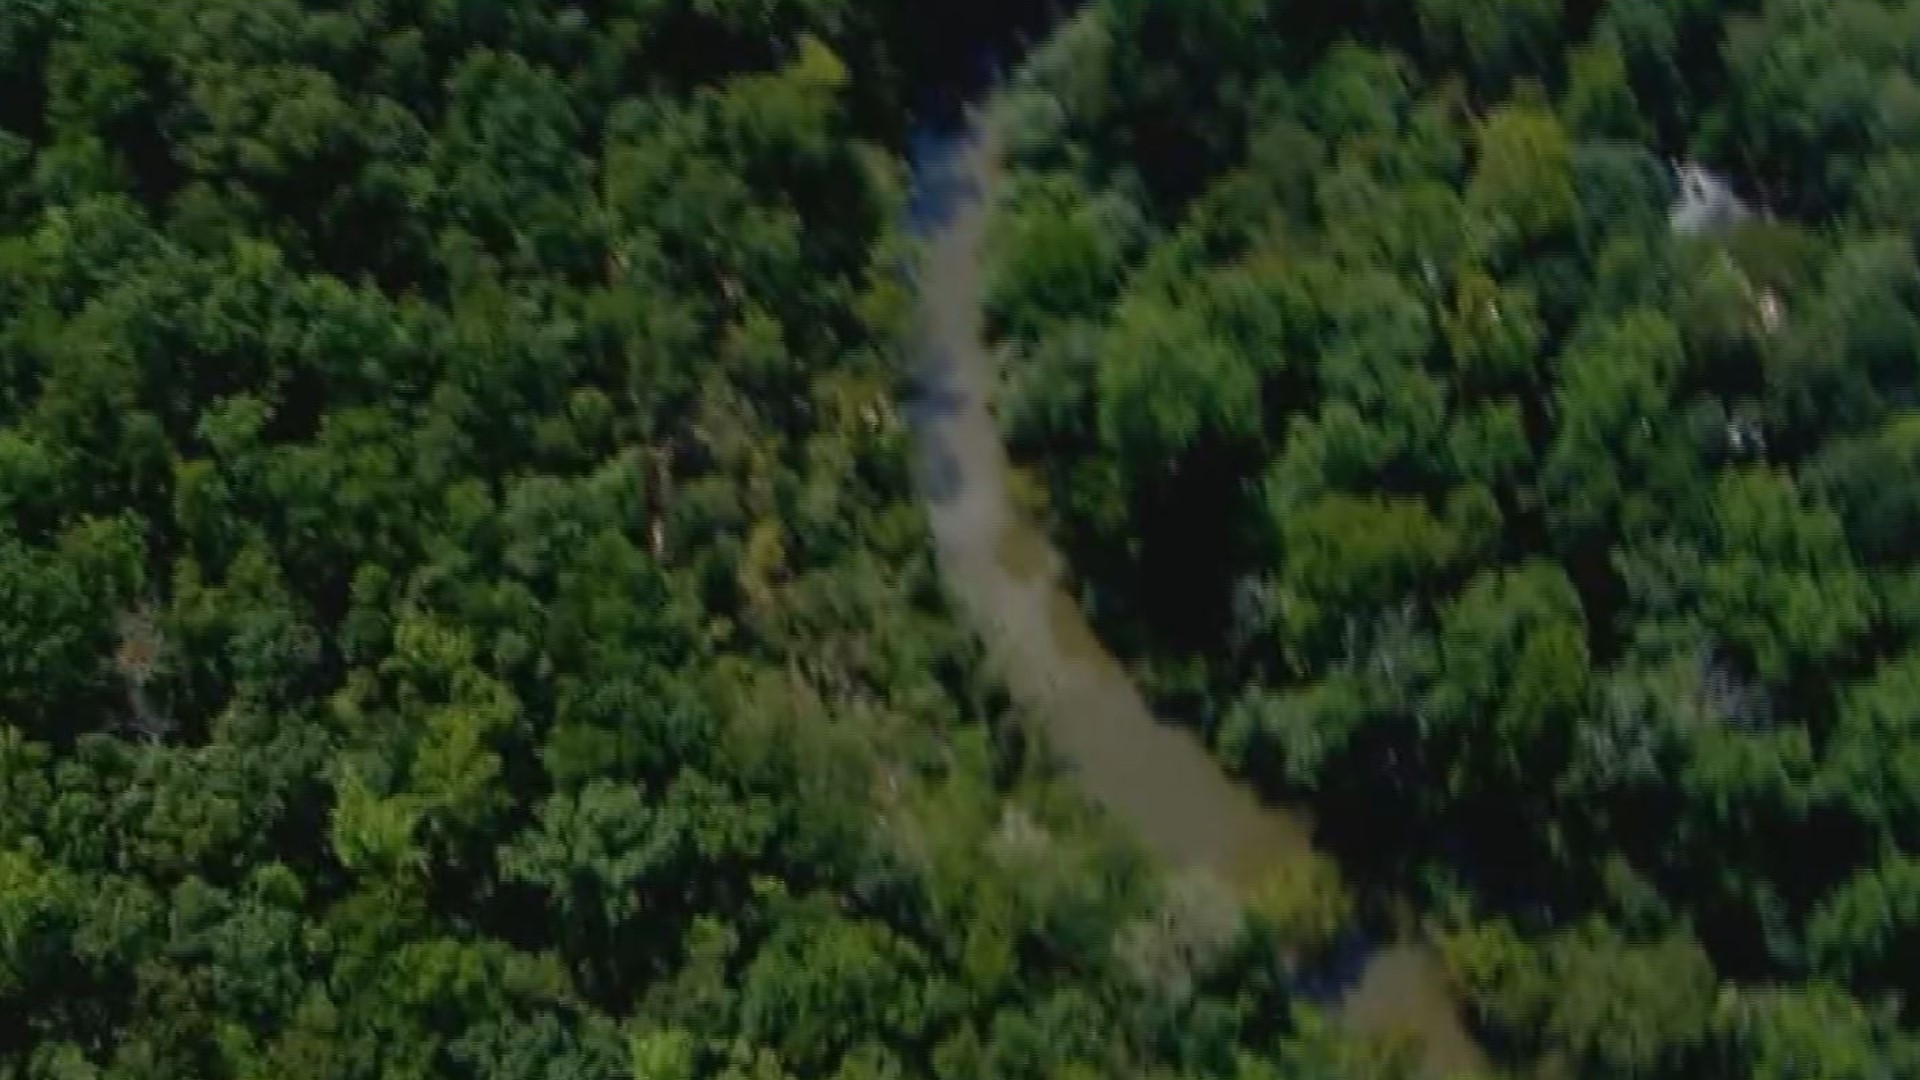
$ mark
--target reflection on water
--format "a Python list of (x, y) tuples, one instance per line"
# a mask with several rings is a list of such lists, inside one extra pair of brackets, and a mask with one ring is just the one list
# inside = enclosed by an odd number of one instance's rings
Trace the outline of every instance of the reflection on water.
[[(1249, 790), (1226, 776), (1203, 744), (1189, 732), (1157, 721), (1126, 672), (1103, 647), (1075, 601), (1061, 586), (1058, 557), (1041, 531), (1017, 513), (1009, 491), (1009, 465), (988, 403), (995, 377), (993, 358), (983, 344), (980, 305), (986, 199), (996, 160), (990, 137), (924, 135), (916, 141), (917, 188), (911, 216), (928, 249), (918, 275), (922, 296), (919, 397), (908, 409), (920, 449), (921, 476), (944, 576), (993, 651), (1014, 696), (1044, 722), (1049, 742), (1088, 793), (1135, 832), (1151, 852), (1173, 867), (1209, 873), (1244, 888), (1264, 870), (1311, 852), (1311, 828), (1301, 815), (1263, 806)], [(1484, 1061), (1464, 1031), (1434, 952), (1421, 944), (1406, 944), (1376, 951), (1345, 1000), (1342, 1012), (1360, 1029), (1379, 1034), (1407, 1031), (1422, 1042), (1429, 1071), (1434, 1077), (1474, 1070)]]

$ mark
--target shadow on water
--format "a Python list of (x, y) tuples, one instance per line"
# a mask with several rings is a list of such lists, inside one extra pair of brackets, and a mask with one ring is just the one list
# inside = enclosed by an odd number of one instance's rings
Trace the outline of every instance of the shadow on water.
[(928, 421), (954, 418), (965, 407), (967, 399), (963, 389), (953, 376), (955, 362), (936, 348), (922, 350), (918, 366), (912, 374), (911, 383), (912, 396), (904, 406), (909, 420)]
[(912, 136), (910, 144), (916, 171), (915, 183), (908, 209), (910, 226), (916, 235), (928, 236), (951, 226), (961, 209), (983, 198), (979, 176), (968, 166), (966, 129), (961, 123), (955, 123), (939, 128), (923, 129)]
[[(1009, 464), (990, 405), (997, 376), (995, 358), (983, 343), (980, 303), (985, 220), (998, 164), (992, 131), (967, 125), (932, 125), (913, 137), (917, 182), (910, 208), (912, 225), (925, 250), (916, 280), (921, 298), (913, 397), (904, 408), (918, 445), (918, 470), (944, 578), (961, 607), (985, 639), (1013, 696), (1041, 721), (1049, 744), (1088, 795), (1138, 836), (1146, 849), (1174, 870), (1202, 874), (1244, 891), (1274, 868), (1313, 854), (1311, 822), (1301, 813), (1265, 805), (1246, 787), (1231, 780), (1193, 732), (1158, 722), (1123, 666), (1109, 654), (1060, 580), (1060, 560), (1045, 534), (1016, 509), (1008, 489)], [(1354, 1028), (1375, 1035), (1406, 1035), (1423, 1048), (1426, 1075), (1436, 1078), (1480, 1071), (1486, 1060), (1466, 1032), (1438, 956), (1416, 936), (1383, 946), (1356, 936), (1298, 988), (1304, 997), (1330, 1002)]]
[[(918, 476), (922, 494), (932, 505), (951, 506), (964, 494), (966, 476), (959, 457), (951, 443), (933, 434), (921, 437), (919, 448)], [(918, 429), (930, 427), (936, 413), (929, 406), (917, 404), (907, 409), (907, 421)]]

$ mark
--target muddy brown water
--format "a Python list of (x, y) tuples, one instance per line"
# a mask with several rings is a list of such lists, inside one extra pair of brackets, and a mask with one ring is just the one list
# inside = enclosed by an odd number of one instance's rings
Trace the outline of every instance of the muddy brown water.
[[(1211, 874), (1241, 889), (1267, 869), (1313, 853), (1311, 824), (1300, 812), (1264, 805), (1247, 787), (1234, 781), (1191, 731), (1158, 721), (1125, 669), (1109, 654), (1063, 586), (1060, 559), (1041, 529), (1019, 512), (1009, 489), (1010, 465), (990, 406), (998, 370), (981, 325), (982, 247), (999, 160), (989, 126), (977, 123), (969, 131), (917, 139), (913, 223), (925, 250), (917, 272), (921, 299), (919, 389), (908, 409), (919, 447), (921, 479), (944, 578), (996, 659), (1013, 696), (1043, 724), (1046, 738), (1087, 793), (1133, 831), (1152, 854), (1173, 869)], [(1431, 946), (1411, 939), (1375, 950), (1339, 1008), (1348, 1023), (1367, 1034), (1411, 1037), (1420, 1045), (1425, 1074), (1435, 1079), (1481, 1072), (1487, 1062), (1465, 1029), (1438, 958)]]

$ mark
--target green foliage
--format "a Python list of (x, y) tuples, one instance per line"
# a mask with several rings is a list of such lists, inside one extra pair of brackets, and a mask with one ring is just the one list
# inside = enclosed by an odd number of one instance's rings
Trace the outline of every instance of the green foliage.
[[(28, 1077), (1236, 1077), (1405, 1075), (1405, 1060), (1337, 1037), (1247, 945), (1279, 938), (1313, 954), (1403, 892), (1445, 936), (1455, 978), (1506, 1067), (1597, 1076), (1886, 1080), (1920, 1072), (1910, 1013), (1920, 985), (1919, 511), (1919, 5), (1909, 0), (1422, 0), (1412, 5), (1100, 0), (1033, 58), (1004, 110), (1015, 169), (993, 228), (987, 315), (1011, 362), (1002, 412), (1117, 639), (1182, 679), (1182, 702), (1255, 782), (1311, 798), (1350, 874), (1315, 860), (1279, 872), (1242, 912), (1216, 889), (1146, 882), (1025, 755), (975, 654), (941, 604), (893, 408), (907, 298), (895, 275), (905, 99), (972, 60), (972, 28), (1017, 20), (1013, 6), (811, 0), (340, 4), (305, 0), (17, 0), (0, 15), (0, 1075)], [(1687, 152), (1729, 170), (1760, 213), (1733, 229), (1676, 237), (1666, 161)]]
[(1327, 51), (1302, 90), (1306, 124), (1322, 138), (1334, 141), (1390, 135), (1401, 127), (1402, 118), (1411, 105), (1408, 67), (1400, 57), (1344, 42)]
[(911, 978), (919, 962), (913, 951), (885, 929), (829, 916), (789, 920), (766, 944), (746, 968), (741, 993), (743, 1035), (780, 1051), (782, 1060), (803, 1070), (814, 1070), (868, 1038), (912, 1037), (920, 1031), (924, 1006)]
[(1920, 939), (1920, 861), (1903, 855), (1861, 872), (1840, 885), (1817, 908), (1808, 927), (1809, 947), (1819, 971), (1841, 979), (1887, 979), (1908, 966)]
[(1577, 347), (1559, 359), (1556, 437), (1542, 468), (1541, 485), (1551, 514), (1571, 530), (1599, 527), (1615, 514), (1640, 516), (1665, 509), (1633, 505), (1627, 486), (1637, 473), (1645, 476), (1670, 458), (1662, 443), (1677, 436), (1672, 420), (1672, 397), (1686, 361), (1681, 341), (1669, 320), (1656, 312), (1638, 311), (1627, 314), (1584, 347)]
[(1330, 494), (1274, 521), (1281, 535), (1283, 579), (1292, 594), (1299, 598), (1294, 617), (1304, 631), (1322, 618), (1357, 607), (1384, 606), (1402, 598), (1422, 579), (1445, 568), (1456, 556), (1461, 543), (1457, 534), (1416, 500), (1360, 499), (1342, 494)]
[(1317, 855), (1280, 864), (1264, 876), (1249, 895), (1248, 906), (1251, 917), (1264, 922), (1287, 948), (1308, 951), (1327, 947), (1348, 929), (1354, 915), (1354, 899), (1341, 877), (1337, 864), (1327, 857)]
[(1784, 194), (1800, 209), (1822, 215), (1844, 210), (1858, 191), (1867, 163), (1880, 152), (1912, 148), (1920, 133), (1910, 123), (1913, 77), (1910, 61), (1893, 45), (1912, 33), (1920, 12), (1913, 3), (1846, 0), (1813, 8), (1783, 0), (1772, 0), (1728, 34), (1725, 49), (1731, 85), (1705, 130), (1728, 151), (1779, 178)]
[(1122, 314), (1097, 371), (1100, 436), (1115, 447), (1167, 468), (1203, 439), (1230, 440), (1247, 438), (1256, 431), (1259, 418), (1259, 380), (1257, 367), (1231, 343), (1217, 338), (1199, 311), (1166, 303), (1142, 302)]
[(1789, 480), (1772, 473), (1756, 471), (1727, 476), (1718, 485), (1713, 506), (1720, 551), (1703, 569), (1703, 614), (1726, 640), (1745, 651), (1762, 678), (1781, 679), (1794, 665), (1831, 663), (1872, 622), (1874, 601), (1870, 587), (1851, 565), (1842, 524), (1833, 514), (1805, 505)]
[(1870, 1080), (1903, 1074), (1920, 1062), (1920, 1043), (1901, 1028), (1889, 1009), (1868, 1008), (1828, 983), (1815, 983), (1802, 990), (1740, 990), (1721, 1004), (1719, 1022), (1729, 1042), (1750, 1058), (1754, 1076), (1801, 1075), (1817, 1080)]
[(995, 228), (1005, 249), (1020, 253), (1018, 258), (1001, 263), (988, 286), (986, 309), (997, 325), (1015, 333), (1031, 333), (1053, 320), (1093, 314), (1111, 296), (1118, 282), (1131, 233), (1139, 227), (1128, 222), (1129, 208), (1118, 194), (1095, 195), (1082, 188), (1068, 175), (1041, 177), (1015, 188), (1008, 198), (1010, 205)]
[(1482, 243), (1489, 252), (1510, 253), (1516, 248), (1550, 238), (1573, 222), (1579, 204), (1573, 171), (1572, 142), (1558, 120), (1546, 111), (1513, 104), (1493, 112), (1479, 128), (1477, 163), (1465, 193), (1467, 211), (1482, 233)]
[(1911, 653), (1883, 665), (1869, 678), (1847, 690), (1840, 702), (1838, 719), (1831, 734), (1821, 764), (1823, 786), (1853, 814), (1883, 837), (1907, 836), (1920, 821), (1920, 657)]
[[(1094, 3), (1072, 33), (1101, 47), (1049, 54), (1020, 78), (1059, 107), (1014, 163), (1045, 162), (1048, 184), (1148, 192), (1141, 249), (1096, 264), (1112, 295), (1061, 320), (999, 325), (1019, 405), (1016, 448), (1050, 484), (1044, 501), (1109, 634), (1149, 670), (1185, 673), (1162, 704), (1207, 731), (1222, 755), (1263, 789), (1302, 797), (1357, 880), (1362, 912), (1401, 897), (1456, 938), (1456, 970), (1502, 1065), (1523, 1076), (1893, 1077), (1913, 1068), (1912, 852), (1920, 819), (1913, 660), (1920, 624), (1915, 396), (1920, 377), (1920, 273), (1913, 211), (1920, 112), (1911, 0), (1611, 0), (1211, 6), (1178, 19), (1161, 4)], [(1683, 234), (1672, 215), (1687, 160), (1711, 165), (1751, 212)], [(1152, 384), (1107, 345), (1128, 340), (1161, 343)], [(1005, 231), (992, 254), (1004, 266), (1037, 256)], [(1218, 75), (1195, 88), (1195, 54), (1209, 49)], [(1126, 603), (1166, 581), (1178, 602)]]
[[(935, 91), (1019, 15), (1013, 6), (832, 1), (563, 3), (25, 2), (0, 5), (0, 1027), (0, 1077), (612, 1079), (1130, 1075), (1191, 1061), (1109, 949), (1150, 902), (1148, 877), (1022, 749), (995, 684), (942, 601), (895, 407), (910, 300), (898, 271), (907, 98)], [(1158, 396), (1192, 360), (1220, 375), (1274, 332), (1257, 289), (1243, 284), (1116, 349), (1129, 425), (1164, 423), (1169, 446), (1255, 431), (1259, 385), (1250, 365), (1234, 397), (1196, 395), (1163, 417)], [(1010, 319), (1031, 327), (1102, 311), (1146, 228), (1117, 187), (1080, 185), (1033, 185), (1024, 229), (1057, 250), (1012, 277)], [(1209, 1021), (1209, 1077), (1291, 1035), (1253, 1016), (1286, 995), (1224, 974), (1182, 1003)]]
[(1465, 0), (1418, 0), (1417, 9), (1423, 41), (1439, 61), (1451, 66), (1462, 66), (1490, 84), (1501, 85), (1516, 76), (1541, 71), (1549, 64), (1561, 38), (1562, 0), (1504, 0), (1476, 3)]
[(1647, 121), (1643, 115), (1630, 80), (1625, 54), (1616, 40), (1603, 38), (1569, 52), (1567, 85), (1560, 107), (1564, 119), (1573, 133), (1588, 138), (1638, 139), (1647, 133)]
[(1570, 722), (1584, 707), (1591, 665), (1579, 597), (1558, 566), (1536, 562), (1515, 571), (1481, 574), (1442, 614), (1440, 638), (1442, 673), (1428, 699), (1432, 722), (1461, 732), (1466, 743), (1464, 760), (1456, 765), (1449, 783), (1458, 795), (1467, 795), (1475, 785), (1515, 784), (1540, 765), (1551, 766)]
[(1447, 942), (1448, 959), (1477, 1006), (1507, 1030), (1530, 1032), (1532, 1038), (1561, 1045), (1601, 1075), (1654, 1075), (1679, 1062), (1706, 1039), (1714, 1008), (1714, 972), (1700, 946), (1683, 932), (1646, 942), (1628, 941), (1609, 929), (1592, 924), (1556, 935), (1539, 946), (1529, 944), (1504, 923), (1468, 929)]

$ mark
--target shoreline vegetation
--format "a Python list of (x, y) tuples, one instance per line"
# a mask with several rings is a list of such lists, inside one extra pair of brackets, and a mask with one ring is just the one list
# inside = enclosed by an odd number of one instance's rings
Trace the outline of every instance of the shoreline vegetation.
[[(1916, 511), (1915, 5), (1907, 0), (1357, 0), (1097, 0), (1016, 75), (1014, 177), (989, 245), (987, 328), (1015, 359), (1001, 418), (1104, 639), (1146, 671), (1149, 696), (1264, 788), (1311, 805), (1325, 859), (1241, 905), (1158, 867), (1053, 761), (940, 578), (908, 417), (918, 297), (903, 282), (915, 122), (972, 94), (993, 52), (1052, 21), (1050, 6), (1006, 0), (19, 0), (0, 4), (0, 1080), (1298, 1080), (1407, 1080), (1421, 1071), (1412, 1047), (1355, 1036), (1281, 957), (1304, 940), (1336, 944), (1392, 895), (1435, 928), (1498, 1077), (1883, 1080), (1920, 1073), (1909, 984), (1920, 967)], [(1666, 157), (1738, 177), (1755, 218), (1684, 242), (1668, 229)]]
[(1625, 1077), (1896, 1076), (1915, 1070), (1917, 784), (1902, 764), (1920, 745), (1914, 669), (1920, 516), (1910, 512), (1920, 368), (1916, 91), (1920, 5), (1905, 2), (1444, 0), (1328, 5), (1096, 1), (1026, 61), (1003, 98), (1011, 174), (990, 232), (989, 327), (1005, 371), (996, 397), (1025, 503), (1048, 524), (1083, 606), (1162, 716), (1179, 717), (1276, 802), (1305, 804), (1366, 908), (1404, 894), (1437, 935), (1480, 1035), (1516, 1075)]
[(20, 1080), (280, 1079), (753, 1080), (1399, 1077), (1404, 1055), (1352, 1041), (1288, 987), (1268, 930), (1169, 885), (1039, 757), (940, 589), (899, 410), (913, 300), (897, 281), (912, 73), (955, 81), (1026, 6), (857, 1), (36, 0), (0, 6), (0, 799), (0, 1076)]
[(1066, 775), (1175, 878), (1171, 888), (1206, 897), (1271, 932), (1291, 984), (1309, 998), (1326, 1000), (1352, 1030), (1398, 1049), (1410, 1068), (1429, 1078), (1485, 1075), (1489, 1064), (1463, 1025), (1462, 1011), (1439, 955), (1408, 918), (1380, 941), (1366, 931), (1334, 861), (1313, 849), (1311, 823), (1295, 810), (1262, 804), (1252, 790), (1234, 780), (1191, 733), (1157, 720), (1125, 671), (1106, 651), (1060, 583), (1068, 571), (1023, 508), (994, 413), (999, 361), (985, 345), (982, 294), (987, 220), (1002, 191), (997, 98), (989, 96), (952, 129), (917, 140), (915, 155), (917, 190), (912, 216), (925, 249), (916, 278), (921, 307), (916, 388), (907, 412), (919, 446), (921, 480), (946, 587), (985, 639), (992, 666), (1050, 754), (1059, 757)]

